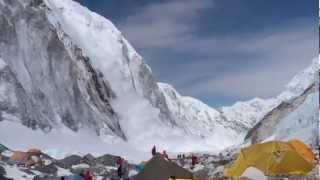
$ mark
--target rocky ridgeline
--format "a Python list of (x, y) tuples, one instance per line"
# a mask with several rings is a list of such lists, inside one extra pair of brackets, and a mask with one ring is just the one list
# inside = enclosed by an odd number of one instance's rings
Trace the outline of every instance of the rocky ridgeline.
[[(22, 179), (45, 180), (60, 180), (62, 176), (67, 176), (73, 174), (80, 174), (84, 170), (89, 170), (93, 175), (97, 179), (103, 180), (112, 179), (117, 179), (117, 172), (116, 161), (119, 156), (110, 155), (108, 154), (97, 157), (90, 154), (84, 156), (74, 155), (68, 156), (63, 159), (58, 160), (53, 158), (48, 155), (41, 153), (39, 162), (29, 168), (23, 166), (19, 166), (13, 163), (10, 159), (10, 157), (13, 153), (13, 151), (0, 144), (0, 180), (4, 179), (17, 178)], [(134, 169), (135, 165), (131, 164), (130, 163), (129, 168), (130, 171), (135, 171)], [(7, 172), (8, 168), (12, 172), (16, 171), (13, 176)]]

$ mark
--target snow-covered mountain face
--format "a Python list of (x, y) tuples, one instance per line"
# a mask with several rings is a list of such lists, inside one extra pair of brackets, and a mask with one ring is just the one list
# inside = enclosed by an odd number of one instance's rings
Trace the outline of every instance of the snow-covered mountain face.
[(0, 1), (0, 23), (1, 27), (0, 38), (0, 54), (2, 67), (1, 72), (2, 76), (1, 87), (2, 91), (1, 100), (1, 110), (2, 118), (7, 119), (18, 119), (25, 125), (34, 129), (39, 128), (49, 131), (62, 125), (62, 124), (75, 131), (82, 127), (86, 127), (94, 129), (98, 133), (105, 131), (109, 134), (118, 136), (125, 138), (118, 121), (118, 117), (110, 103), (111, 99), (116, 97), (108, 82), (102, 79), (102, 75), (90, 64), (90, 59), (82, 53), (81, 49), (75, 45), (71, 44), (67, 37), (49, 22), (46, 15), (48, 9), (39, 1), (15, 1)]
[(234, 142), (241, 142), (245, 133), (252, 127), (253, 127), (258, 120), (271, 109), (275, 106), (275, 99), (263, 100), (258, 98), (245, 102), (239, 102), (232, 106), (228, 107), (223, 107), (221, 111), (212, 108), (200, 101), (191, 97), (186, 97), (182, 96), (170, 85), (162, 83), (158, 83), (160, 88), (165, 96), (167, 105), (175, 118), (178, 126), (185, 130), (186, 133), (198, 135), (205, 138), (211, 137), (214, 133), (224, 137), (224, 141), (231, 140)]
[[(175, 140), (185, 138), (184, 126), (177, 124), (182, 121), (176, 118), (168, 107), (164, 96), (152, 74), (151, 70), (111, 22), (99, 15), (94, 13), (77, 3), (70, 0), (27, 0), (23, 1), (17, 0), (10, 1), (0, 0), (0, 22), (1, 28), (0, 32), (1, 82), (1, 120), (19, 122), (33, 129), (39, 129), (49, 132), (67, 127), (73, 131), (92, 130), (102, 137), (119, 137), (141, 147), (141, 142), (146, 143), (145, 148), (168, 138)], [(201, 130), (196, 131), (189, 131), (191, 136), (195, 135), (196, 141), (203, 136), (195, 134)], [(203, 124), (199, 128), (207, 127)], [(172, 147), (176, 146), (173, 140)]]
[(277, 106), (275, 107), (262, 118), (249, 132), (246, 137), (246, 139), (250, 139), (252, 143), (260, 142), (269, 139), (287, 140), (293, 138), (297, 138), (303, 140), (308, 143), (315, 145), (318, 140), (319, 118), (319, 57), (313, 60), (312, 65), (295, 76), (292, 81), (288, 84), (286, 90), (277, 97), (278, 101)]
[[(158, 83), (153, 76), (150, 68), (144, 63), (142, 58), (127, 41), (121, 33), (110, 21), (71, 0), (0, 0), (0, 121), (0, 133), (3, 143), (9, 146), (12, 138), (17, 137), (5, 128), (9, 126), (24, 132), (18, 144), (24, 144), (23, 137), (34, 139), (33, 146), (40, 146), (45, 150), (44, 142), (49, 140), (63, 149), (59, 138), (64, 138), (65, 144), (69, 149), (69, 144), (78, 141), (79, 137), (88, 141), (95, 147), (99, 144), (99, 151), (116, 143), (126, 141), (130, 146), (121, 144), (121, 147), (148, 150), (154, 143), (170, 151), (216, 150), (242, 142), (246, 132), (262, 119), (273, 109), (285, 101), (297, 98), (305, 91), (314, 80), (311, 76), (296, 77), (285, 92), (276, 98), (265, 100), (257, 98), (246, 102), (239, 102), (230, 107), (224, 107), (220, 110), (216, 110), (193, 98), (181, 96), (172, 86), (162, 83)], [(79, 134), (84, 131), (93, 132), (108, 144), (102, 147), (97, 140), (91, 140), (98, 137)], [(17, 127), (18, 122), (35, 130), (31, 132), (23, 127)], [(36, 141), (40, 134), (44, 136), (41, 130), (51, 134)], [(31, 142), (25, 141), (24, 147), (28, 146)], [(84, 148), (76, 145), (77, 150)], [(91, 151), (95, 149), (85, 149)]]
[[(0, 35), (1, 61), (4, 81), (2, 81), (3, 97), (1, 101), (3, 115), (9, 114), (21, 120), (23, 124), (29, 127), (49, 130), (62, 124), (76, 131), (80, 128), (86, 127), (93, 128), (98, 134), (102, 133), (119, 136), (126, 140), (125, 130), (120, 127), (130, 123), (140, 123), (133, 120), (138, 115), (132, 113), (145, 111), (151, 114), (147, 117), (159, 119), (168, 124), (173, 124), (168, 110), (163, 102), (164, 98), (160, 92), (149, 68), (123, 37), (119, 31), (107, 20), (72, 1), (55, 0), (42, 2), (29, 0), (23, 1), (13, 0), (15, 1), (0, 1), (1, 30)], [(152, 119), (144, 119), (140, 121), (152, 121)], [(122, 125), (120, 120), (125, 120)]]
[(222, 107), (220, 111), (214, 109), (191, 97), (184, 97), (178, 94), (172, 86), (161, 83), (159, 85), (164, 93), (166, 98), (166, 103), (173, 114), (180, 122), (177, 123), (188, 132), (195, 132), (204, 137), (210, 137), (215, 132), (220, 132), (217, 134), (228, 136), (233, 138), (235, 142), (241, 142), (243, 138), (250, 139), (255, 143), (262, 141), (272, 136), (273, 139), (286, 140), (292, 138), (299, 138), (314, 144), (316, 139), (310, 137), (316, 137), (318, 117), (318, 104), (319, 96), (318, 85), (319, 59), (315, 58), (309, 67), (302, 71), (293, 78), (287, 86), (285, 90), (275, 98), (265, 99), (255, 98), (249, 101), (235, 103), (232, 107)]

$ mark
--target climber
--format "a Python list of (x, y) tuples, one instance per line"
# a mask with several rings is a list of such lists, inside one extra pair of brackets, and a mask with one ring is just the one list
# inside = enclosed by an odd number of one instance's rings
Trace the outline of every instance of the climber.
[(193, 155), (192, 154), (191, 160), (192, 158), (192, 164), (193, 168), (197, 163), (198, 165), (198, 160), (197, 156)]
[(88, 170), (84, 172), (83, 175), (83, 179), (86, 180), (92, 180), (92, 176), (89, 170)]
[(156, 154), (156, 146), (154, 145), (151, 152), (152, 152), (152, 156), (155, 156)]
[(123, 161), (124, 160), (120, 157), (119, 156), (116, 162), (117, 166), (118, 166), (117, 173), (118, 177), (121, 178), (123, 174), (122, 170), (123, 166), (122, 168)]
[(165, 150), (163, 150), (162, 157), (165, 159), (170, 160), (168, 156), (168, 155)]

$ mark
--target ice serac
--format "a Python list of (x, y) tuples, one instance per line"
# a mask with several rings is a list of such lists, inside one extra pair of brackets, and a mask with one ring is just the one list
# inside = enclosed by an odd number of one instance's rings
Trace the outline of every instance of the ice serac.
[(90, 63), (90, 59), (82, 53), (81, 49), (70, 41), (68, 36), (56, 28), (49, 22), (46, 14), (48, 10), (45, 4), (41, 1), (29, 0), (20, 1), (16, 0), (0, 0), (0, 54), (2, 67), (0, 71), (1, 85), (2, 92), (6, 96), (1, 96), (0, 107), (2, 118), (9, 115), (15, 119), (20, 119), (23, 124), (32, 128), (40, 128), (46, 131), (64, 125), (75, 131), (84, 127), (93, 129), (98, 133), (103, 131), (108, 134), (115, 135), (125, 138), (118, 121), (118, 117), (111, 105), (110, 100), (114, 98), (114, 93), (106, 80), (102, 80), (100, 73), (94, 69)]
[(310, 144), (314, 144), (318, 141), (319, 115), (319, 59), (317, 58), (313, 60), (312, 65), (295, 76), (292, 81), (288, 84), (286, 90), (277, 97), (279, 102), (278, 105), (265, 115), (247, 134), (246, 139), (251, 140), (252, 144), (263, 141), (267, 139), (271, 139), (286, 140), (292, 138), (297, 138), (309, 143)]

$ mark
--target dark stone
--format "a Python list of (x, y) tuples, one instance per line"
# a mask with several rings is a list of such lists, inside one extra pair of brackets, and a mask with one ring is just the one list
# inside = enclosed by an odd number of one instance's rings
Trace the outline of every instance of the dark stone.
[(3, 151), (9, 150), (7, 147), (1, 144), (0, 145), (0, 153), (5, 152)]
[(73, 155), (69, 156), (61, 160), (59, 160), (57, 161), (57, 165), (61, 167), (67, 169), (69, 169), (73, 166), (71, 165), (76, 165), (82, 163), (83, 161), (81, 156), (76, 155)]
[(97, 161), (102, 164), (106, 166), (114, 166), (118, 158), (118, 156), (116, 156), (107, 154), (102, 156), (101, 156), (97, 158)]
[(33, 180), (61, 180), (61, 177), (52, 176), (44, 175), (40, 176), (38, 175), (34, 177)]
[(91, 154), (85, 154), (87, 155), (83, 156), (83, 162), (87, 164), (92, 165), (96, 164), (96, 158)]
[(40, 171), (40, 172), (52, 175), (56, 174), (58, 170), (56, 166), (55, 167), (54, 163), (52, 163), (46, 166), (38, 166), (34, 169), (39, 171)]
[(32, 0), (30, 4), (31, 7), (37, 7), (41, 5), (42, 3), (43, 5), (43, 0)]
[(6, 173), (5, 169), (1, 166), (0, 167), (0, 177), (2, 175), (6, 175)]

